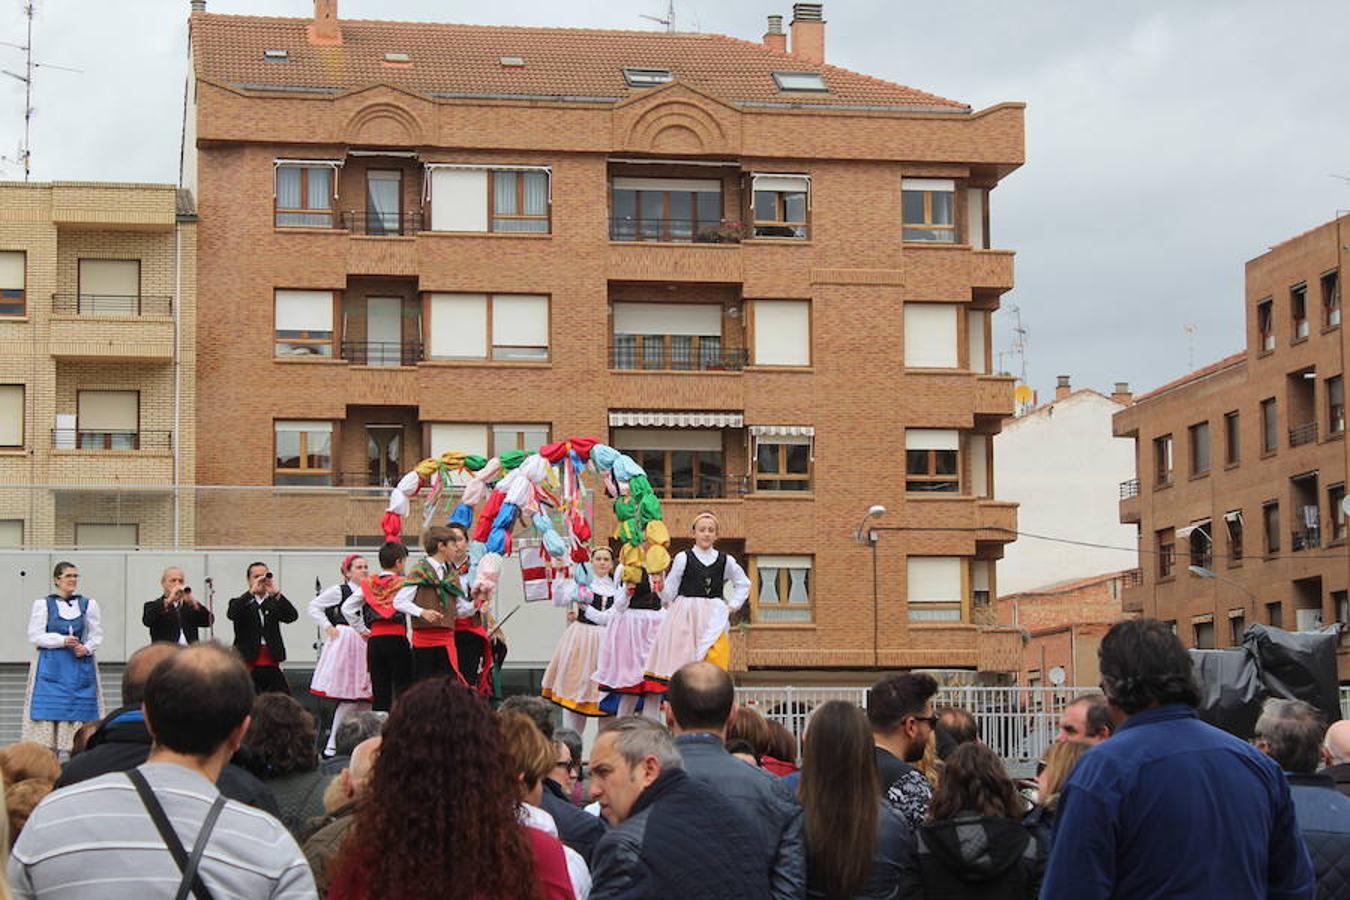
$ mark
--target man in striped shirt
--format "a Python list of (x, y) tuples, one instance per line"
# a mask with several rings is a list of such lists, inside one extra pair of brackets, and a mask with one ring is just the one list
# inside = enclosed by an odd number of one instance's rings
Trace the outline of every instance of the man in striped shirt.
[[(52, 793), (34, 811), (13, 850), (8, 871), (12, 894), (19, 898), (127, 898), (131, 900), (173, 896), (184, 876), (127, 773), (112, 773)], [(184, 848), (190, 852), (219, 793), (214, 782), (248, 730), (253, 691), (249, 674), (236, 657), (215, 644), (197, 644), (172, 656), (154, 668), (146, 685), (143, 706), (145, 723), (156, 741), (147, 762), (136, 770), (145, 778)], [(283, 898), (294, 900), (317, 897), (313, 878), (302, 852), (285, 828), (269, 814), (226, 800), (207, 842), (197, 874), (214, 897)]]

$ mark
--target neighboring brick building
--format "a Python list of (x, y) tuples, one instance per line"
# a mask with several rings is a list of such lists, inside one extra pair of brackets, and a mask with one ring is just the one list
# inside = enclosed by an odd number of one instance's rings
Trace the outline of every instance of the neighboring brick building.
[[(423, 457), (452, 448), (491, 453), (572, 434), (596, 434), (638, 458), (662, 493), (672, 534), (683, 538), (697, 510), (716, 510), (726, 548), (745, 559), (755, 583), (749, 626), (736, 639), (739, 666), (768, 673), (929, 666), (1004, 668), (1011, 656), (1005, 635), (979, 637), (970, 608), (995, 590), (994, 564), (1016, 529), (1016, 506), (991, 498), (991, 438), (1012, 408), (1012, 379), (990, 374), (990, 315), (1012, 283), (1012, 252), (990, 248), (989, 192), (1023, 161), (1023, 106), (1006, 103), (984, 110), (827, 65), (820, 5), (797, 4), (789, 47), (778, 16), (760, 44), (718, 35), (339, 21), (332, 0), (317, 0), (315, 20), (193, 14), (184, 183), (195, 187), (202, 214), (199, 428), (227, 438), (202, 444), (197, 463), (203, 484), (315, 486), (293, 502), (208, 516), (204, 543), (224, 545), (265, 517), (299, 546), (370, 543), (384, 502), (373, 498), (361, 522), (321, 514), (324, 488), (386, 484)], [(875, 558), (852, 534), (870, 504), (888, 507), (880, 525)]]
[[(1341, 326), (1341, 263), (1350, 217), (1341, 217), (1278, 245), (1246, 264), (1247, 349), (1143, 396), (1113, 418), (1115, 435), (1135, 440), (1138, 477), (1121, 485), (1120, 518), (1139, 527), (1140, 583), (1124, 592), (1124, 607), (1171, 621), (1187, 646), (1220, 647), (1236, 644), (1246, 623), (1262, 622), (1300, 630), (1335, 621), (1346, 622), (1350, 570), (1344, 511), (1346, 456), (1343, 373), (1347, 339)], [(1341, 676), (1350, 678), (1350, 658), (1341, 653)]]
[(190, 195), (171, 185), (57, 182), (0, 184), (0, 547), (170, 547), (194, 543), (191, 494), (173, 488), (192, 484), (195, 461), (195, 216)]
[(1126, 617), (1121, 604), (1122, 591), (1131, 571), (1127, 570), (1065, 581), (1018, 593), (1001, 595), (994, 604), (998, 625), (1017, 628), (1026, 637), (1018, 683), (1030, 686), (1059, 686), (1092, 687), (1099, 683), (1097, 652), (1102, 637), (1114, 622)]

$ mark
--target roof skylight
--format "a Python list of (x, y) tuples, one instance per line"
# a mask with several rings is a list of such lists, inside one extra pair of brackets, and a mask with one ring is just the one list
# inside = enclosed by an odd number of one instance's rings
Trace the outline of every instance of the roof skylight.
[(674, 74), (668, 69), (626, 67), (622, 70), (626, 81), (629, 86), (642, 87), (657, 85), (671, 82)]
[(828, 91), (829, 89), (820, 73), (812, 72), (774, 72), (773, 77), (779, 89), (785, 91)]
[(264, 49), (263, 54), (264, 60), (268, 62), (285, 62), (289, 61), (289, 54), (287, 50), (283, 49)]
[(411, 63), (411, 57), (408, 53), (400, 52), (388, 52), (384, 54), (384, 61), (392, 63)]
[(499, 56), (499, 62), (502, 66), (509, 67), (521, 67), (525, 66), (525, 58), (518, 56)]

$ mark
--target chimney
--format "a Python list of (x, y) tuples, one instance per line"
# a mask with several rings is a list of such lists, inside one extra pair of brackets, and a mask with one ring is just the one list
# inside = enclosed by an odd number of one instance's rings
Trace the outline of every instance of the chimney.
[(793, 7), (793, 18), (791, 22), (791, 54), (805, 62), (819, 64), (824, 62), (825, 57), (823, 3), (795, 3)]
[(769, 15), (767, 30), (763, 37), (763, 42), (766, 48), (785, 55), (788, 51), (787, 34), (783, 31), (782, 15)]
[(191, 14), (206, 13), (206, 0), (191, 0)]
[(314, 0), (314, 18), (309, 29), (309, 36), (311, 43), (322, 44), (342, 44), (342, 36), (338, 22), (337, 0)]
[(1069, 396), (1072, 392), (1069, 375), (1058, 375), (1055, 393), (1055, 400), (1063, 399)]
[(1132, 394), (1128, 382), (1116, 382), (1112, 393), (1110, 399), (1123, 405), (1129, 405), (1132, 401)]

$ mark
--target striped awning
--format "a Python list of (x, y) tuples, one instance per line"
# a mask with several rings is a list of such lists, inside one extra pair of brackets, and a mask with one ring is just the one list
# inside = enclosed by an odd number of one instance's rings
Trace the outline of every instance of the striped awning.
[(814, 437), (814, 427), (809, 425), (750, 425), (748, 430), (752, 437)]
[(744, 417), (742, 413), (722, 412), (662, 412), (640, 411), (610, 411), (608, 424), (612, 427), (660, 427), (683, 428), (744, 428)]

